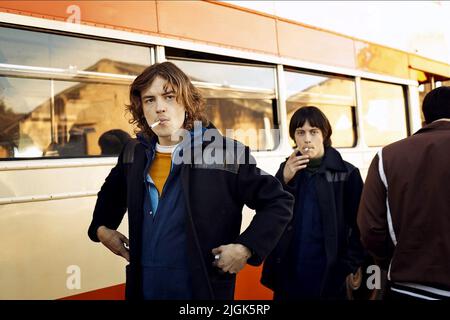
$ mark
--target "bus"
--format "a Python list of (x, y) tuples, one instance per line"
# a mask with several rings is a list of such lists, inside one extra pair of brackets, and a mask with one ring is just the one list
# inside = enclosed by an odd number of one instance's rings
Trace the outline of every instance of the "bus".
[[(268, 173), (275, 174), (279, 165), (292, 151), (293, 144), (288, 135), (289, 120), (295, 110), (302, 105), (317, 105), (329, 118), (333, 128), (332, 142), (346, 160), (358, 167), (364, 178), (372, 158), (382, 146), (410, 135), (421, 127), (420, 105), (425, 94), (438, 85), (450, 85), (450, 65), (424, 57), (228, 3), (211, 1), (1, 1), (0, 9), (0, 299), (124, 299), (125, 261), (101, 245), (90, 241), (87, 232), (98, 192), (105, 178), (116, 162), (122, 138), (135, 136), (124, 106), (128, 103), (129, 85), (138, 74), (154, 62), (171, 61), (187, 73), (206, 99), (208, 116), (218, 129), (250, 146), (259, 166)], [(235, 299), (272, 299), (271, 291), (259, 284), (261, 267), (246, 266), (237, 276)], [(243, 231), (252, 219), (253, 212), (246, 207), (242, 225)], [(127, 236), (126, 217), (118, 230)]]

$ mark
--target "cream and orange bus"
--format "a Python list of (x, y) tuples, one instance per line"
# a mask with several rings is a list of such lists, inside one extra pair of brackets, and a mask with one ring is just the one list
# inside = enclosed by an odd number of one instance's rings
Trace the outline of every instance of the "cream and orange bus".
[[(436, 85), (449, 84), (450, 68), (448, 64), (259, 12), (220, 2), (198, 1), (1, 1), (0, 7), (0, 299), (120, 299), (124, 297), (125, 261), (87, 238), (87, 231), (99, 188), (117, 159), (117, 150), (106, 150), (100, 140), (108, 134), (134, 135), (124, 108), (128, 98), (129, 83), (148, 65), (167, 60), (174, 62), (189, 75), (207, 99), (208, 113), (213, 123), (224, 133), (229, 129), (261, 133), (254, 139), (243, 139), (253, 150), (259, 166), (273, 175), (283, 159), (291, 153), (292, 145), (288, 135), (288, 122), (295, 109), (303, 105), (317, 105), (327, 114), (333, 125), (333, 143), (348, 161), (359, 167), (364, 177), (374, 153), (383, 145), (408, 136), (421, 126), (420, 104), (424, 94)], [(237, 277), (236, 299), (271, 299), (271, 292), (259, 284), (260, 268), (247, 266)], [(247, 226), (252, 217), (252, 211), (246, 210), (242, 228)], [(125, 218), (119, 230), (127, 235), (127, 222)]]

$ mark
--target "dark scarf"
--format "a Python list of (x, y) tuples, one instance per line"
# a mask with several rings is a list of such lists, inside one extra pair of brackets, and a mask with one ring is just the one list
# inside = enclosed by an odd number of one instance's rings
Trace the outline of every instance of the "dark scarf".
[(307, 165), (306, 170), (310, 173), (315, 173), (319, 168), (322, 163), (323, 157), (323, 155), (321, 158), (309, 159), (309, 161)]

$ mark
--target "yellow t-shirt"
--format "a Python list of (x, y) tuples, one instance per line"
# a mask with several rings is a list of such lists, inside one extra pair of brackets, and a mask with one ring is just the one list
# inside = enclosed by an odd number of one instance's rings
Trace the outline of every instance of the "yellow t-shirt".
[(149, 172), (149, 174), (153, 181), (160, 195), (161, 196), (164, 185), (170, 173), (171, 165), (171, 159), (172, 153), (164, 153), (156, 151), (155, 156), (151, 165)]

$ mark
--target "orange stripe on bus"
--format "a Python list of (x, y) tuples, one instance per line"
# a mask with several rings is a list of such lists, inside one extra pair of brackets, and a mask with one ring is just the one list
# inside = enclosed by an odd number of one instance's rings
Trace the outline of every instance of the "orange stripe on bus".
[(125, 300), (125, 284), (120, 284), (113, 286), (99, 289), (79, 294), (62, 298), (60, 300)]
[[(235, 295), (235, 300), (271, 300), (273, 297), (272, 291), (262, 286), (259, 281), (260, 279), (262, 267), (255, 267), (247, 265), (237, 276)], [(59, 300), (124, 300), (125, 296), (125, 283), (113, 286), (99, 289), (75, 295), (62, 298)]]

